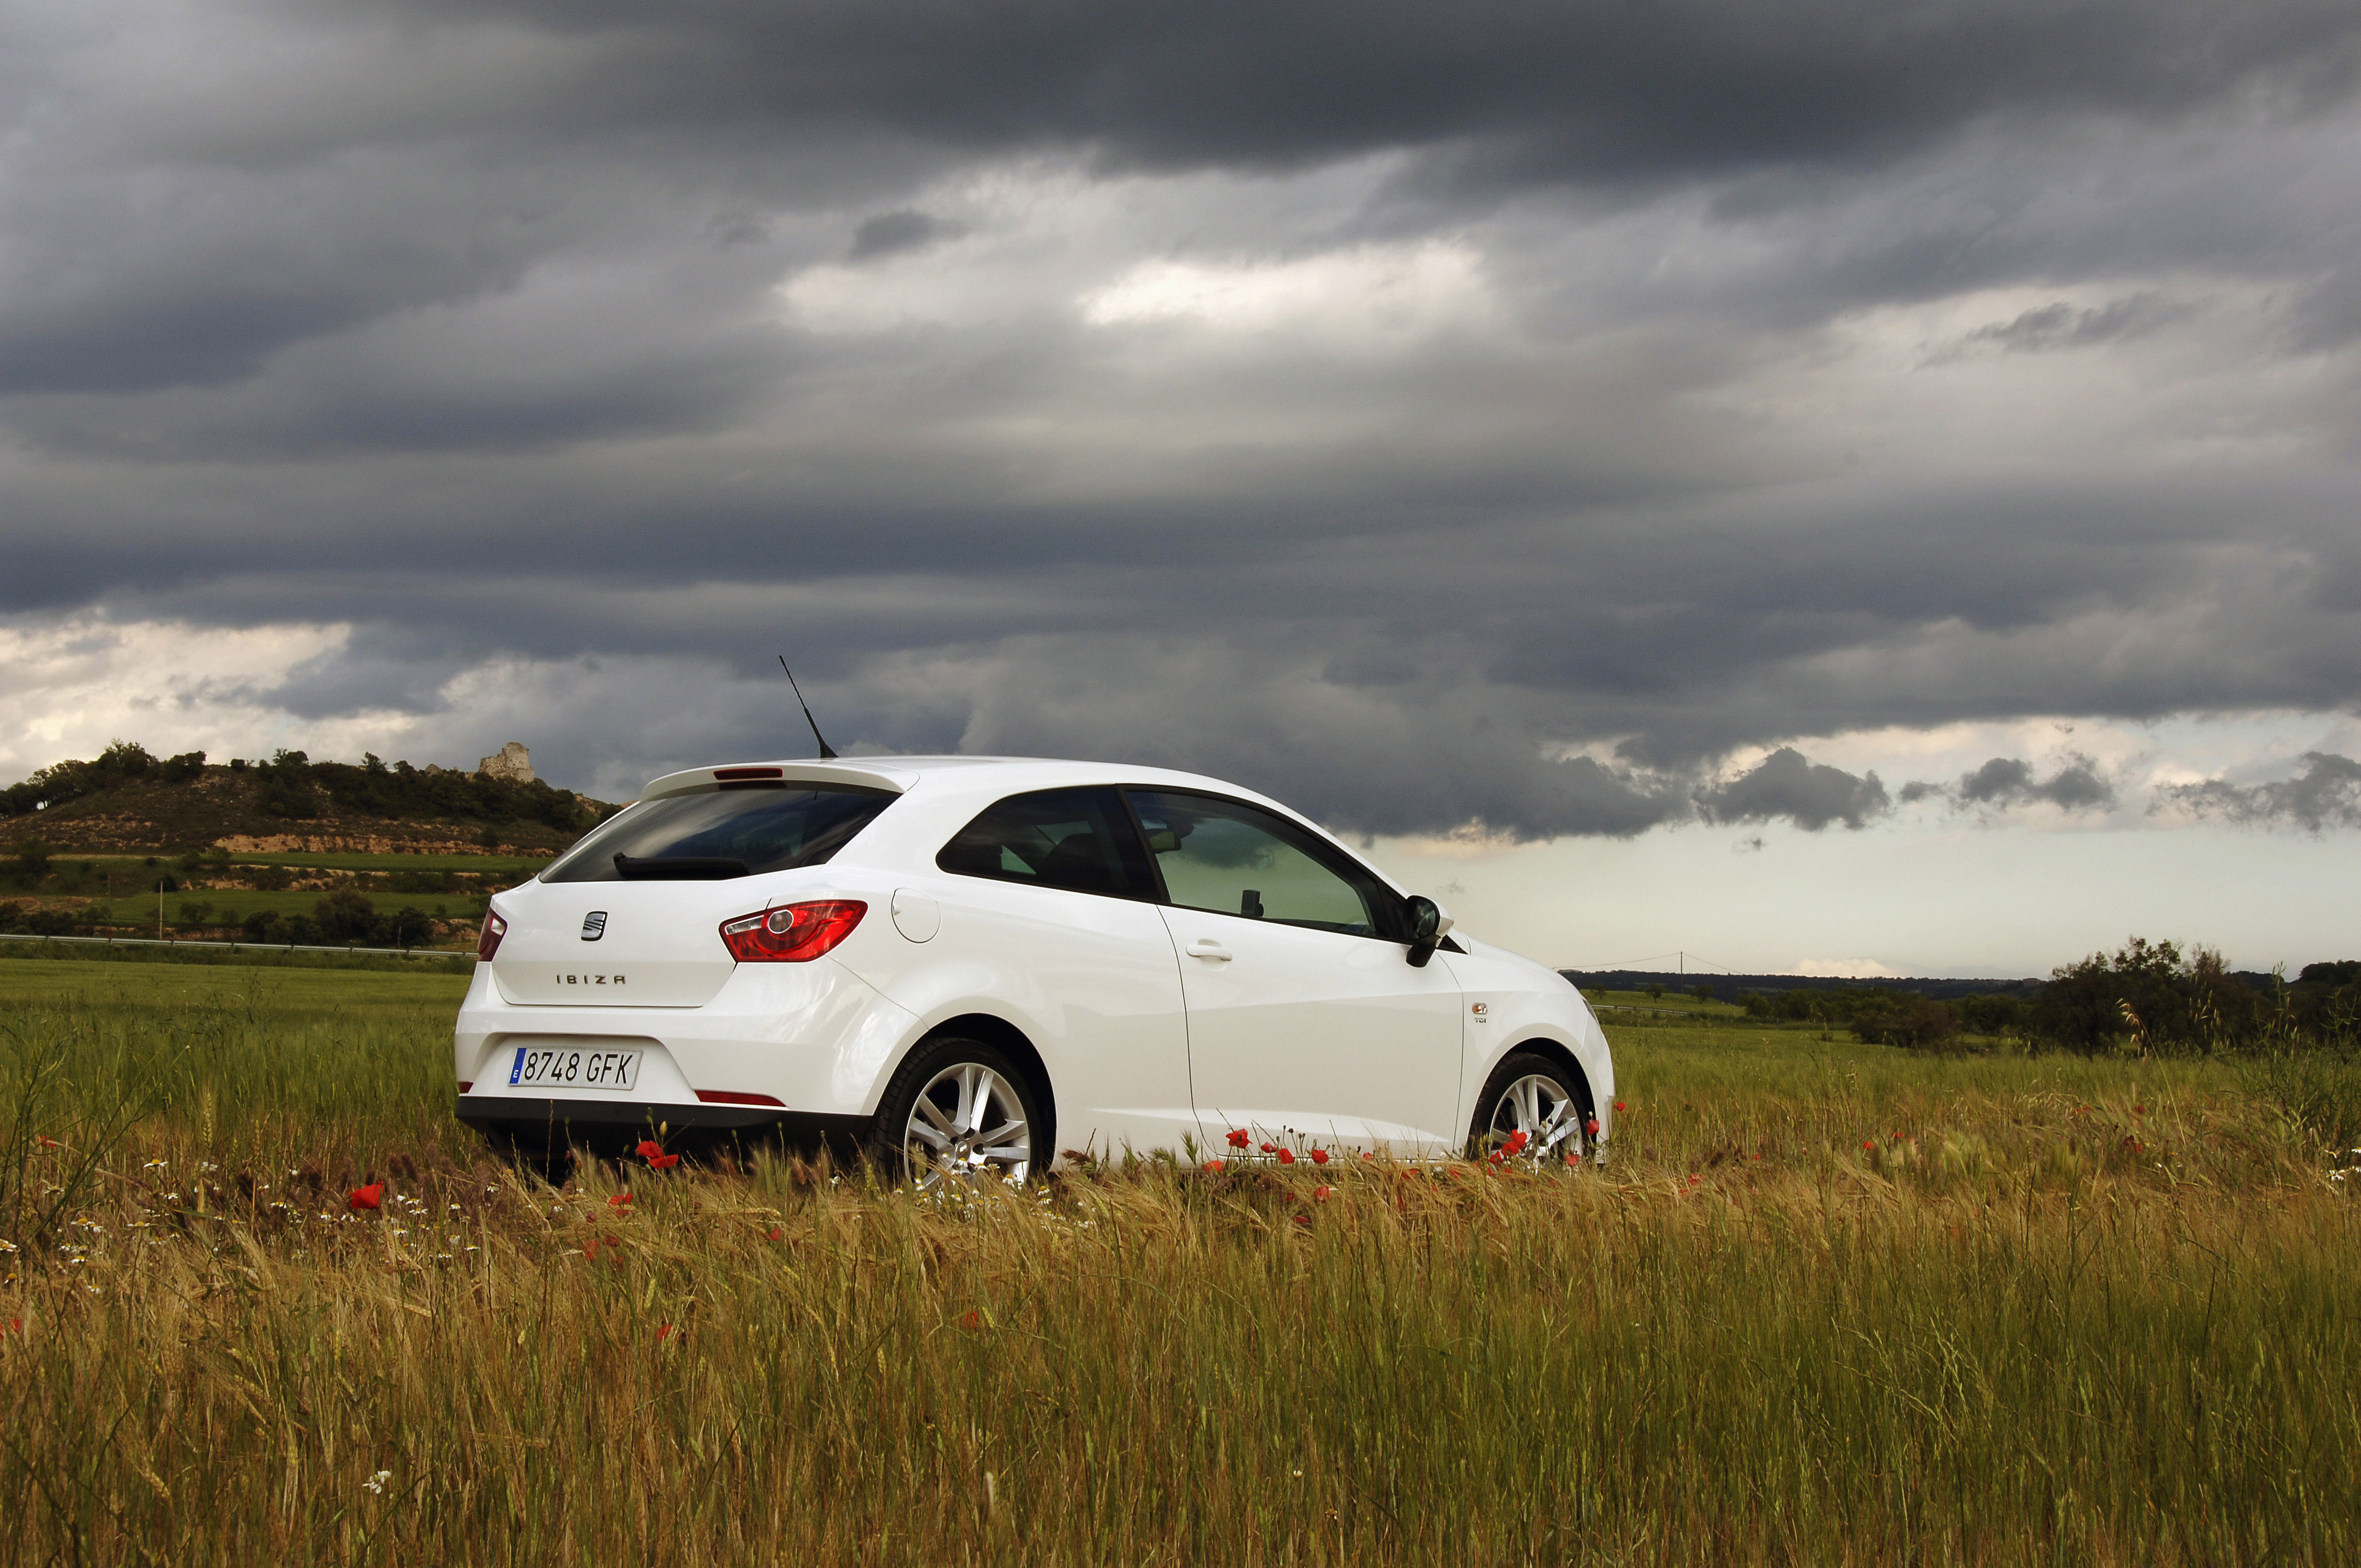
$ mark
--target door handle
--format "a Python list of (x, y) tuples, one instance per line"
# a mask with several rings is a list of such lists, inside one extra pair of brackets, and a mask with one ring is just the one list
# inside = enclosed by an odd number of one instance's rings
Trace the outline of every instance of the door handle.
[(1230, 961), (1233, 955), (1217, 940), (1208, 938), (1200, 938), (1190, 942), (1184, 950), (1191, 956), (1223, 962)]

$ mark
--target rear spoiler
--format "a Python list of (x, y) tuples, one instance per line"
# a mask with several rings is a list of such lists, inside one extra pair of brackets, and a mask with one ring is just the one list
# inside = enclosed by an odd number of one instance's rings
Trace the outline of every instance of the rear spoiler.
[(917, 782), (917, 773), (862, 761), (805, 761), (725, 764), (676, 772), (652, 780), (640, 794), (642, 801), (672, 795), (715, 791), (725, 788), (800, 784), (834, 784), (882, 790), (899, 795)]

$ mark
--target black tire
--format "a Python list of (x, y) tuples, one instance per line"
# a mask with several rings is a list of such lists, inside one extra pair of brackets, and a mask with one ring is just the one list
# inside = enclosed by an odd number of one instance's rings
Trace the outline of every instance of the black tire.
[[(946, 1036), (924, 1043), (906, 1058), (889, 1082), (863, 1147), (873, 1168), (887, 1185), (933, 1189), (946, 1178), (973, 1181), (989, 1175), (1023, 1185), (1045, 1177), (1054, 1153), (1054, 1133), (1042, 1093), (1028, 1073), (999, 1047), (971, 1038)], [(963, 1074), (971, 1094), (981, 1090), (987, 1102), (984, 1124), (965, 1132), (943, 1124), (956, 1121)], [(1007, 1158), (1014, 1143), (1005, 1136), (1012, 1100), (1022, 1116), (1022, 1161)], [(936, 1148), (925, 1141), (928, 1128), (948, 1146)], [(921, 1096), (936, 1108), (933, 1116), (920, 1115)]]
[[(1506, 1154), (1513, 1134), (1522, 1124), (1529, 1137), (1512, 1157), (1535, 1163), (1556, 1162), (1567, 1155), (1590, 1151), (1584, 1127), (1591, 1113), (1587, 1085), (1579, 1074), (1545, 1057), (1527, 1051), (1513, 1051), (1496, 1066), (1477, 1098), (1466, 1147), (1469, 1158), (1486, 1158), (1498, 1150)], [(1520, 1091), (1531, 1080), (1539, 1080), (1530, 1099)]]

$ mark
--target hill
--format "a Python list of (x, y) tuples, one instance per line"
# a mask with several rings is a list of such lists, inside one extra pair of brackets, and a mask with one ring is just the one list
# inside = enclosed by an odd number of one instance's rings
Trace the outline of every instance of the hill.
[(117, 741), (95, 759), (60, 762), (0, 793), (0, 838), (63, 853), (181, 853), (217, 848), (236, 854), (310, 853), (548, 855), (566, 847), (615, 807), (536, 780), (386, 762), (370, 753), (359, 764), (312, 761), (302, 751), (281, 751), (271, 760), (210, 762), (202, 751), (159, 758), (137, 743)]

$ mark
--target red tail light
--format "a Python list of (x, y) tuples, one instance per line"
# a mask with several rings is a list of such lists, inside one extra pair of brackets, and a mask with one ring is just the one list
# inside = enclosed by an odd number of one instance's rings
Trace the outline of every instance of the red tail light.
[(799, 903), (744, 916), (723, 923), (719, 931), (734, 959), (741, 962), (807, 962), (826, 954), (852, 932), (868, 907), (862, 901), (831, 901)]
[(488, 961), (493, 959), (508, 928), (508, 923), (497, 914), (488, 910), (480, 929), (478, 955), (480, 960)]

